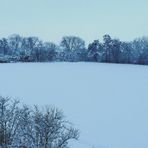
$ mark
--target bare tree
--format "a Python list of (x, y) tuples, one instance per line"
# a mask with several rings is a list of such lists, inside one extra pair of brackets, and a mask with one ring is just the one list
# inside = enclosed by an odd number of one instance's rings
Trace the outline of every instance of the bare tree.
[(85, 47), (85, 43), (81, 38), (73, 36), (66, 36), (62, 38), (61, 45), (64, 49), (70, 51), (68, 50), (72, 51), (78, 49), (84, 49)]
[(85, 45), (85, 43), (81, 38), (73, 36), (66, 36), (64, 37), (63, 37), (61, 42), (61, 46), (64, 52), (64, 62), (65, 60), (68, 61), (75, 61), (80, 58), (78, 58), (78, 57), (80, 54), (82, 58), (81, 52), (82, 53), (84, 53)]
[(10, 99), (8, 97), (4, 98), (5, 97), (0, 96), (0, 145), (3, 147), (8, 147), (9, 144), (10, 146), (14, 138), (17, 133), (18, 125), (20, 124), (19, 120), (20, 116), (20, 112), (18, 106), (19, 101), (15, 100), (10, 102)]
[(71, 127), (70, 123), (64, 119), (64, 117), (63, 112), (53, 107), (48, 106), (47, 108), (46, 106), (42, 112), (37, 106), (35, 106), (34, 117), (35, 130), (36, 144), (37, 148), (41, 148), (39, 147), (46, 148), (62, 148), (67, 146), (68, 145), (68, 141), (72, 139), (76, 139), (77, 140), (79, 136), (79, 131)]
[(8, 52), (9, 48), (8, 44), (8, 40), (6, 38), (2, 38), (0, 41), (0, 53), (3, 53), (4, 57)]

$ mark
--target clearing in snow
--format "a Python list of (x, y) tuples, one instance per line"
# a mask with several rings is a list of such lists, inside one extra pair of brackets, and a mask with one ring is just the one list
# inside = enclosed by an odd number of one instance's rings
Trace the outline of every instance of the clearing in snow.
[(5, 96), (10, 96), (13, 98), (19, 98), (23, 103), (31, 105), (35, 104), (42, 105), (47, 105), (45, 104), (53, 105), (62, 109), (69, 120), (81, 131), (80, 136), (80, 140), (75, 142), (70, 143), (72, 148), (147, 148), (148, 146), (148, 68), (147, 66), (112, 64), (86, 63), (64, 63), (32, 63), (0, 64), (0, 95)]

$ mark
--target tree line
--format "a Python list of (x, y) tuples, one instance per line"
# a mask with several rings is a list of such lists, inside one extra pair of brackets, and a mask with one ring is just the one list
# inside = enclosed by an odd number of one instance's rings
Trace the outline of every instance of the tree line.
[(121, 41), (118, 39), (111, 38), (111, 36), (107, 34), (103, 36), (103, 40), (101, 43), (99, 40), (95, 40), (86, 47), (85, 42), (84, 40), (79, 37), (73, 36), (64, 36), (61, 41), (59, 45), (54, 44), (56, 43), (48, 42), (44, 42), (37, 37), (22, 37), (19, 35), (12, 35), (9, 37), (0, 39), (0, 61), (1, 63), (10, 62), (39, 62), (62, 61), (75, 62), (84, 61), (95, 62), (116, 63), (120, 63), (143, 64), (148, 64), (148, 38), (146, 37), (139, 38), (135, 39), (132, 41)]
[(78, 140), (79, 136), (79, 132), (77, 129), (73, 128), (70, 122), (66, 120), (64, 116), (62, 111), (54, 107), (48, 106), (45, 107), (41, 109), (40, 107), (36, 106), (36, 105), (32, 108), (26, 105), (22, 105), (18, 100), (13, 100), (7, 97), (4, 97), (0, 96), (0, 147), (3, 148), (68, 148), (68, 144), (70, 140), (75, 139), (73, 140)]

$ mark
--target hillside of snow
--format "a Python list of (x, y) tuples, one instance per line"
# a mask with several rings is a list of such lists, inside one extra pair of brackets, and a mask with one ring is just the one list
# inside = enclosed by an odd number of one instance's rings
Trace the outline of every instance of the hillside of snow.
[(148, 67), (146, 66), (131, 65), (111, 64), (87, 63), (15, 63), (11, 64), (0, 64), (0, 95), (5, 96), (10, 96), (13, 98), (19, 98), (23, 103), (31, 105), (36, 104), (41, 105), (53, 105), (63, 110), (66, 118), (72, 122), (81, 132), (79, 141), (70, 142), (71, 148), (148, 148)]

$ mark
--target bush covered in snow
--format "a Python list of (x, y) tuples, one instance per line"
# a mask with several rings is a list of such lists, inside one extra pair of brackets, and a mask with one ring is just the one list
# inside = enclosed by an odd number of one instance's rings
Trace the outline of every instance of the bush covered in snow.
[(66, 120), (65, 119), (62, 111), (54, 107), (48, 106), (47, 106), (42, 109), (41, 110), (38, 106), (34, 106), (34, 108), (31, 108), (26, 105), (22, 105), (16, 100), (10, 100), (10, 98), (0, 96), (0, 146), (3, 148), (13, 148), (11, 147), (20, 148), (67, 148), (69, 140), (73, 139), (77, 140), (79, 136), (79, 132), (78, 130), (73, 128), (70, 123)]

